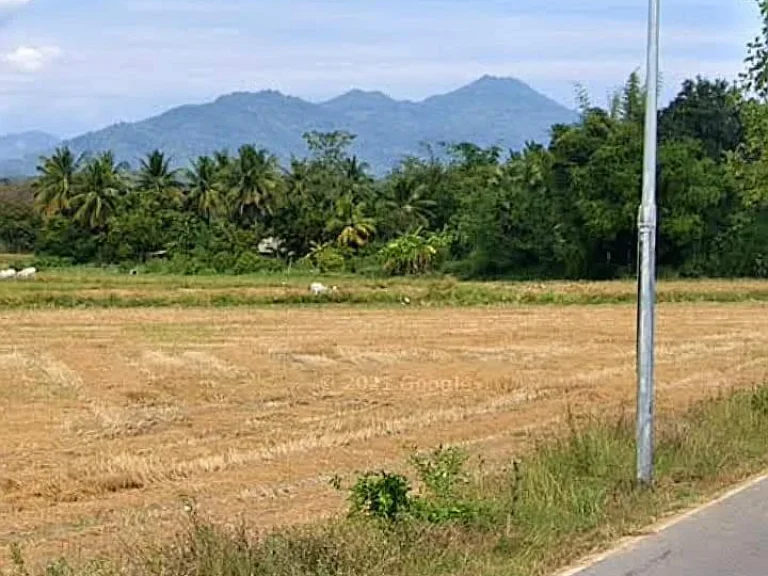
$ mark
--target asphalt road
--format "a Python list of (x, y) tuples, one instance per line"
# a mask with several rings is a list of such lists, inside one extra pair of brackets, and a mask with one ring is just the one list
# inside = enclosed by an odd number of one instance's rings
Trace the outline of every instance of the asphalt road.
[(586, 576), (768, 576), (768, 480), (764, 480), (710, 507), (706, 508), (663, 530), (629, 547), (576, 574)]

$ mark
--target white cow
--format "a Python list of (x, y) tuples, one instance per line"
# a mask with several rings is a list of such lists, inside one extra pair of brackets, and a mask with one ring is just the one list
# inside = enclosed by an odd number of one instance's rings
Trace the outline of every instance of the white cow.
[(11, 268), (4, 270), (0, 271), (0, 280), (3, 280), (12, 279), (16, 278), (17, 274), (16, 270), (12, 268)]
[(32, 267), (30, 268), (26, 268), (22, 270), (15, 276), (19, 279), (35, 279), (37, 272), (36, 268)]
[(315, 282), (310, 285), (310, 292), (315, 295), (319, 295), (327, 293), (328, 289), (326, 286), (321, 283)]
[(331, 287), (330, 289), (321, 283), (315, 282), (310, 285), (310, 291), (313, 295), (318, 296), (323, 294), (327, 294), (329, 292), (335, 292), (339, 289), (335, 286)]

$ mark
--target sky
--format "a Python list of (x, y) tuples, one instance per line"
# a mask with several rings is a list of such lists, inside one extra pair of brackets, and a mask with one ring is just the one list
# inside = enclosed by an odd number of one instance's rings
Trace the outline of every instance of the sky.
[[(233, 91), (274, 89), (317, 102), (355, 88), (382, 91), (396, 98), (416, 100), (456, 88), (486, 74), (517, 77), (568, 107), (575, 107), (575, 82), (584, 85), (599, 105), (634, 70), (644, 71), (648, 0), (0, 0), (0, 134), (36, 128), (66, 137), (117, 122), (139, 120), (177, 105), (204, 102)], [(673, 96), (683, 79), (698, 75), (734, 79), (741, 69), (747, 43), (760, 29), (754, 0), (662, 0), (662, 70), (665, 100)]]

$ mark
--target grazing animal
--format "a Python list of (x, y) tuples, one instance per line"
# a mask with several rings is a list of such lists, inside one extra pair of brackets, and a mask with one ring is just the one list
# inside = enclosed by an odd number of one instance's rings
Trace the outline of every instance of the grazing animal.
[(0, 280), (12, 279), (16, 277), (17, 273), (15, 269), (12, 268), (0, 271)]
[(315, 282), (310, 285), (310, 292), (314, 295), (319, 295), (324, 294), (328, 292), (328, 288), (321, 283)]
[(137, 276), (138, 274), (138, 270), (136, 269), (131, 269), (129, 273), (132, 276)]
[(26, 268), (20, 271), (16, 276), (19, 279), (32, 279), (36, 277), (37, 272), (36, 268), (32, 267), (33, 268)]
[(330, 289), (321, 283), (315, 282), (310, 285), (310, 291), (313, 295), (318, 296), (323, 294), (327, 294), (329, 292), (336, 292), (338, 289), (337, 285), (330, 288)]

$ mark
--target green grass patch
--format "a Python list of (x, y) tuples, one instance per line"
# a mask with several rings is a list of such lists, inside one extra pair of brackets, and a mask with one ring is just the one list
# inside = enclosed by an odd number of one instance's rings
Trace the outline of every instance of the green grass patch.
[[(237, 276), (128, 275), (113, 269), (66, 268), (42, 271), (35, 281), (0, 281), (0, 309), (95, 308), (175, 307), (188, 308), (347, 305), (382, 307), (407, 305), (417, 307), (553, 305), (590, 305), (629, 304), (636, 302), (636, 284), (630, 281), (598, 282), (461, 282), (449, 277), (433, 277), (374, 279), (347, 275), (335, 275), (319, 277), (327, 286), (338, 286), (338, 292), (317, 297), (311, 294), (308, 287), (318, 276), (303, 271)], [(662, 303), (704, 302), (723, 303), (768, 302), (768, 281), (671, 281), (660, 282), (656, 298)]]
[[(459, 449), (447, 448), (416, 455), (410, 461), (412, 473), (377, 472), (364, 474), (346, 488), (338, 478), (333, 485), (349, 492), (350, 515), (318, 525), (278, 531), (263, 537), (251, 536), (246, 528), (232, 531), (215, 526), (193, 510), (175, 542), (128, 552), (125, 559), (113, 563), (103, 560), (74, 568), (62, 560), (48, 567), (46, 574), (85, 576), (124, 574), (139, 576), (266, 576), (505, 575), (546, 575), (664, 516), (713, 496), (718, 490), (764, 470), (768, 465), (768, 385), (749, 391), (738, 391), (697, 404), (684, 415), (658, 422), (656, 483), (652, 490), (639, 489), (634, 482), (634, 428), (626, 418), (615, 421), (593, 418), (571, 419), (569, 433), (541, 442), (519, 462), (511, 462), (507, 469), (490, 473), (471, 463)], [(23, 551), (14, 548), (15, 575), (31, 574), (23, 562)]]

